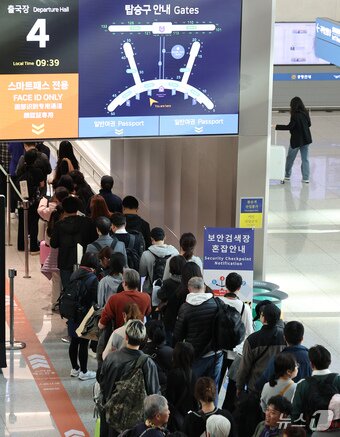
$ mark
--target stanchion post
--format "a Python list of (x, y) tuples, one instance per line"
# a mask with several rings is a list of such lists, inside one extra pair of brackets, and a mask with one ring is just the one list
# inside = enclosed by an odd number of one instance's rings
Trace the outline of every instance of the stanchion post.
[(8, 275), (10, 282), (10, 336), (9, 345), (5, 347), (8, 350), (18, 350), (22, 349), (26, 347), (26, 345), (24, 342), (14, 341), (14, 279), (17, 274), (16, 270), (14, 269), (9, 269), (8, 271)]
[(5, 300), (6, 278), (6, 270), (5, 266), (6, 262), (5, 239), (5, 197), (2, 195), (0, 195), (0, 369), (7, 367), (6, 358), (6, 328), (5, 330), (6, 323)]
[(11, 242), (11, 189), (10, 176), (11, 175), (7, 174), (6, 180), (7, 186), (6, 184), (7, 190), (7, 212), (6, 210), (7, 216), (7, 246), (11, 246), (12, 245)]
[(24, 278), (30, 278), (29, 271), (29, 251), (28, 236), (29, 232), (28, 227), (28, 219), (29, 205), (29, 201), (24, 199), (23, 203), (24, 221), (24, 240), (25, 260), (25, 274)]

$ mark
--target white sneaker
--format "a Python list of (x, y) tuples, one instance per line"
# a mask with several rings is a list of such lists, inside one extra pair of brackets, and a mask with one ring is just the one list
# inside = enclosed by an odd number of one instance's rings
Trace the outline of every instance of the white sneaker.
[(302, 182), (308, 184), (309, 182), (309, 180), (302, 180)]
[(76, 370), (78, 369), (72, 369), (70, 372), (70, 376), (73, 377), (78, 377), (80, 373), (80, 369)]
[(96, 378), (96, 372), (87, 370), (89, 371), (85, 372), (87, 373), (83, 373), (81, 370), (78, 377), (81, 380), (87, 380)]
[(290, 181), (290, 177), (286, 176), (285, 176), (284, 180), (289, 181)]

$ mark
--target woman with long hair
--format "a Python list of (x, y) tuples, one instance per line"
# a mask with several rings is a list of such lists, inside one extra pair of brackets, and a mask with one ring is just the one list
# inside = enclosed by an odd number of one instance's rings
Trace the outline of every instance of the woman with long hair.
[(146, 325), (147, 338), (147, 342), (142, 349), (144, 353), (145, 353), (151, 357), (157, 366), (159, 382), (161, 387), (161, 392), (164, 394), (167, 383), (167, 374), (171, 367), (173, 351), (172, 347), (166, 345), (166, 335), (164, 325), (162, 321), (158, 320), (150, 320)]
[[(58, 300), (60, 296), (62, 289), (61, 281), (60, 276), (60, 272), (57, 265), (58, 255), (58, 248), (51, 248), (50, 246), (50, 251), (45, 261), (41, 268), (41, 273), (45, 275), (52, 283), (51, 303), (52, 307), (52, 311), (55, 311), (58, 304)], [(58, 221), (62, 219), (63, 215), (63, 209), (61, 204), (57, 204), (50, 216), (47, 227), (45, 235), (45, 242), (49, 247), (49, 241), (53, 231), (55, 225)]]
[(159, 310), (162, 315), (167, 337), (167, 344), (172, 346), (172, 336), (176, 320), (178, 306), (177, 301), (176, 291), (181, 283), (182, 271), (187, 262), (183, 256), (178, 255), (171, 258), (169, 265), (170, 265), (170, 277), (163, 281), (162, 285), (158, 291), (157, 296), (161, 301), (159, 306)]
[(84, 174), (78, 170), (74, 170), (70, 172), (70, 177), (71, 175), (75, 188), (76, 194), (79, 198), (81, 200), (83, 207), (81, 212), (85, 212), (89, 201), (91, 197), (95, 194), (89, 184), (85, 181)]
[(199, 266), (195, 263), (192, 262), (188, 262), (183, 266), (181, 278), (181, 282), (176, 291), (176, 298), (179, 306), (178, 307), (176, 313), (177, 314), (179, 307), (184, 303), (189, 292), (188, 287), (188, 283), (191, 278), (196, 277), (203, 277), (202, 272)]
[(289, 130), (291, 135), (288, 153), (286, 160), (285, 173), (285, 180), (289, 181), (290, 179), (293, 165), (298, 152), (300, 150), (301, 160), (301, 164), (302, 182), (309, 183), (310, 170), (309, 159), (309, 146), (312, 142), (312, 138), (310, 130), (311, 122), (308, 112), (303, 103), (300, 97), (294, 97), (290, 103), (290, 111), (291, 117), (288, 125), (276, 125), (275, 130)]
[(110, 219), (112, 214), (109, 210), (106, 203), (105, 199), (100, 195), (98, 194), (94, 194), (96, 195), (92, 196), (89, 203), (90, 207), (90, 215), (91, 219), (95, 222), (95, 220), (99, 217), (106, 217)]
[(79, 164), (74, 154), (72, 144), (68, 141), (62, 141), (59, 146), (57, 165), (54, 171), (54, 175), (52, 184), (55, 189), (61, 176), (69, 173), (74, 170), (79, 170)]
[(192, 367), (194, 359), (194, 349), (190, 342), (178, 342), (173, 350), (172, 369), (168, 372), (166, 395), (165, 395), (168, 400), (171, 414), (170, 416), (169, 429), (172, 431), (181, 429), (183, 424), (184, 418), (187, 412), (191, 410), (196, 410), (198, 405), (194, 397), (194, 389), (196, 378), (192, 371)]
[[(198, 265), (203, 272), (203, 267), (202, 260), (198, 256), (194, 255), (194, 253), (197, 243), (195, 236), (191, 232), (187, 232), (182, 234), (179, 241), (180, 247), (180, 253), (188, 262), (192, 262)], [(169, 258), (166, 264), (163, 276), (163, 280), (170, 278), (170, 267), (169, 263), (171, 258)], [(200, 274), (195, 276), (201, 276)]]

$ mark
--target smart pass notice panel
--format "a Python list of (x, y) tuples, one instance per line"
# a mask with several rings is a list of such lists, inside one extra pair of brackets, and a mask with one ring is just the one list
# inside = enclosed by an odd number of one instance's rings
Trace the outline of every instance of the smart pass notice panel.
[(231, 134), (238, 134), (240, 62), (241, 0), (194, 0), (131, 2), (119, 0), (84, 0), (80, 1), (44, 0), (26, 0), (24, 4), (2, 3), (1, 12), (0, 44), (2, 56), (0, 63), (0, 98), (5, 104), (0, 107), (0, 135), (1, 139), (72, 138)]

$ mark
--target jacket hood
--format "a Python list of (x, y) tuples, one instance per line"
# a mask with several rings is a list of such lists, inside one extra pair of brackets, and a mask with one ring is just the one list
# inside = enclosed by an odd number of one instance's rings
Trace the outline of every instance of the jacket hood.
[(196, 306), (200, 305), (213, 297), (213, 294), (211, 293), (189, 293), (186, 298), (186, 302), (192, 305)]
[(159, 257), (163, 257), (169, 255), (177, 254), (178, 253), (176, 248), (174, 246), (165, 244), (163, 245), (153, 245), (148, 248), (149, 251), (153, 254)]
[(88, 268), (83, 268), (79, 267), (75, 272), (73, 272), (70, 279), (71, 281), (84, 279), (88, 277), (93, 273), (88, 270), (86, 269)]

